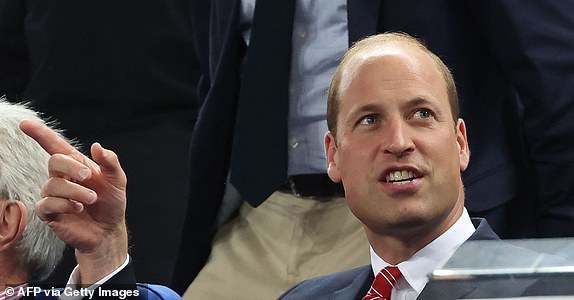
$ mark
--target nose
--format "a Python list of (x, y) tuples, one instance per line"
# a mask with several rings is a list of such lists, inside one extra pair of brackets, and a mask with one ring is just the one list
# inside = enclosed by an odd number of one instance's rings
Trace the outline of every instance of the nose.
[(394, 120), (389, 120), (386, 127), (383, 129), (384, 135), (382, 145), (381, 143), (382, 150), (384, 153), (393, 155), (397, 157), (402, 157), (414, 151), (414, 144), (407, 124), (406, 124), (401, 120), (396, 119)]

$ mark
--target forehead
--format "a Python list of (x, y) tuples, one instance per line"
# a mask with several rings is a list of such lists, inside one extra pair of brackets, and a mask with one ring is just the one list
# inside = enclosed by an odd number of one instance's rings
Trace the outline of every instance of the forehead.
[(339, 88), (341, 98), (344, 103), (346, 96), (352, 96), (352, 93), (360, 92), (364, 93), (373, 92), (395, 92), (400, 91), (406, 98), (409, 93), (429, 93), (440, 99), (448, 101), (445, 80), (434, 60), (425, 52), (419, 48), (405, 43), (396, 43), (388, 45), (363, 49), (349, 59), (344, 67)]

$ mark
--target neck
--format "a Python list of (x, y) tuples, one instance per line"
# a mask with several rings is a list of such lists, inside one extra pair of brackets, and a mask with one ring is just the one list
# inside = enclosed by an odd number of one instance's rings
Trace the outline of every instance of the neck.
[(27, 274), (28, 273), (15, 271), (19, 274), (1, 274), (0, 277), (0, 292), (4, 292), (7, 287), (14, 287), (18, 286), (27, 282), (27, 278), (28, 278)]
[(449, 214), (435, 221), (424, 222), (420, 224), (414, 224), (410, 226), (401, 225), (401, 228), (392, 228), (382, 231), (374, 231), (366, 227), (365, 230), (367, 237), (372, 247), (376, 254), (389, 264), (396, 265), (411, 258), (417, 252), (429, 244), (444, 233), (456, 223), (461, 216), (465, 205), (461, 202), (456, 204)]
[(6, 253), (0, 253), (0, 292), (3, 292), (7, 286), (17, 286), (27, 282), (28, 278), (28, 272), (22, 268), (23, 267), (19, 264), (15, 262), (18, 261), (13, 258), (17, 256), (13, 256), (9, 254), (7, 258)]

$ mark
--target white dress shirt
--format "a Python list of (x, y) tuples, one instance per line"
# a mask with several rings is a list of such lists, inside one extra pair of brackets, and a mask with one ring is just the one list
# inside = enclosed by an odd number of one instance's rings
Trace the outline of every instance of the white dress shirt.
[[(115, 270), (92, 285), (85, 289), (92, 291), (99, 287), (127, 266), (130, 259), (128, 254), (127, 257), (123, 264)], [(78, 266), (76, 266), (72, 272), (67, 283), (67, 286), (72, 286), (76, 285), (81, 281)], [(63, 294), (58, 298), (65, 300), (80, 300), (85, 296), (71, 296)]]
[[(457, 248), (469, 238), (476, 231), (465, 207), (461, 216), (451, 228), (426, 246), (417, 252), (409, 259), (397, 265), (403, 276), (397, 282), (391, 293), (391, 300), (409, 300), (416, 299), (423, 289), (429, 280), (428, 276), (435, 269), (443, 264), (453, 255)], [(386, 262), (377, 255), (371, 247), (371, 263), (374, 274), (378, 274), (382, 269), (390, 264)]]

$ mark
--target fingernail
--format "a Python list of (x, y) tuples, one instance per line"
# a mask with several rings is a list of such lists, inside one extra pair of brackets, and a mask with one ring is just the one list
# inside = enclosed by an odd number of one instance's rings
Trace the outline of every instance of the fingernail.
[(81, 169), (79, 172), (79, 174), (80, 180), (84, 180), (88, 178), (90, 175), (90, 170), (88, 169)]
[(82, 212), (84, 207), (82, 203), (77, 202), (73, 203), (75, 204), (76, 211), (77, 213)]
[(88, 198), (86, 202), (89, 204), (90, 204), (94, 203), (97, 199), (97, 194), (95, 192), (91, 191), (89, 191), (88, 194)]

